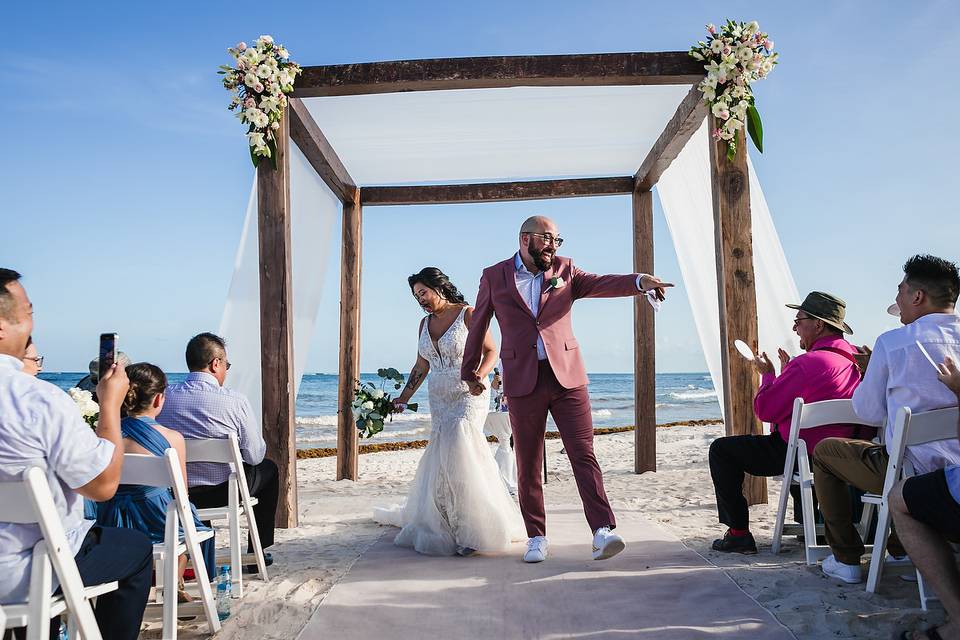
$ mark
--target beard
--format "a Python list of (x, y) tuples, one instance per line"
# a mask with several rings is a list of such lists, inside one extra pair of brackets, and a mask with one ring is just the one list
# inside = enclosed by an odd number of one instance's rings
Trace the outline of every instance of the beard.
[(530, 246), (528, 250), (535, 265), (540, 271), (546, 271), (551, 267), (554, 257), (554, 253), (545, 254), (543, 249), (535, 249), (534, 247)]

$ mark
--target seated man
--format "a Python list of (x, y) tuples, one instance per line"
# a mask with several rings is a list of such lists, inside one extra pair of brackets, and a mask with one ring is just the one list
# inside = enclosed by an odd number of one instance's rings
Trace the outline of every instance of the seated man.
[[(729, 527), (724, 537), (713, 542), (712, 548), (717, 551), (757, 554), (755, 541), (749, 529), (749, 511), (742, 489), (745, 472), (757, 476), (772, 476), (782, 474), (785, 465), (794, 399), (799, 397), (808, 402), (850, 398), (861, 378), (854, 356), (858, 350), (843, 338), (843, 333), (853, 333), (844, 321), (845, 303), (831, 294), (812, 291), (800, 305), (786, 305), (798, 310), (793, 328), (800, 338), (800, 346), (806, 353), (792, 359), (781, 349), (779, 355), (782, 365), (780, 376), (776, 376), (773, 365), (765, 352), (754, 360), (754, 365), (763, 378), (753, 404), (758, 419), (771, 424), (770, 435), (742, 435), (717, 438), (710, 446), (709, 463), (716, 494), (719, 521)], [(802, 431), (801, 436), (810, 451), (822, 439), (829, 436), (872, 437), (874, 431), (850, 425), (827, 425)]]
[[(853, 395), (853, 407), (858, 416), (870, 422), (885, 423), (885, 444), (892, 447), (895, 418), (900, 407), (909, 407), (914, 413), (957, 405), (957, 400), (953, 393), (938, 381), (937, 372), (926, 360), (916, 342), (920, 342), (937, 361), (960, 354), (960, 319), (955, 312), (960, 283), (957, 267), (951, 262), (928, 255), (916, 255), (907, 260), (896, 298), (903, 326), (878, 336), (863, 382)], [(828, 576), (853, 584), (862, 581), (860, 559), (865, 550), (862, 539), (854, 526), (847, 485), (872, 493), (882, 493), (889, 454), (884, 445), (829, 437), (816, 447), (813, 461), (815, 481), (827, 540), (833, 553), (822, 561), (822, 571)], [(919, 475), (960, 462), (960, 442), (953, 440), (908, 447), (906, 453)], [(900, 555), (900, 543), (892, 537), (887, 547), (893, 555)]]
[[(120, 407), (129, 386), (123, 367), (115, 365), (99, 383), (100, 415), (96, 434), (88, 427), (71, 397), (53, 385), (23, 372), (21, 359), (33, 325), (32, 306), (16, 272), (0, 268), (0, 482), (18, 481), (29, 466), (45, 466), (53, 498), (84, 585), (118, 581), (119, 589), (99, 596), (94, 613), (103, 639), (135, 640), (138, 636), (151, 584), (152, 546), (148, 538), (139, 531), (96, 526), (83, 518), (83, 497), (103, 501), (113, 497), (119, 483), (123, 459), (120, 425)], [(33, 546), (43, 537), (38, 526), (3, 522), (0, 513), (0, 604), (24, 602), (29, 592)], [(51, 637), (58, 636), (60, 624), (58, 617), (51, 622)]]
[[(893, 489), (890, 496), (891, 512), (901, 540), (913, 563), (937, 595), (947, 612), (949, 622), (939, 627), (905, 636), (918, 640), (925, 638), (960, 638), (960, 578), (953, 550), (948, 543), (960, 541), (960, 465), (951, 465), (943, 469), (906, 479)], [(941, 367), (939, 378), (956, 396), (960, 404), (960, 370), (949, 356)], [(960, 438), (960, 422), (958, 422), (958, 438)]]
[[(265, 458), (266, 446), (259, 424), (246, 397), (223, 386), (229, 368), (224, 339), (211, 333), (202, 333), (190, 339), (186, 348), (186, 363), (190, 372), (184, 381), (167, 387), (164, 407), (156, 419), (161, 424), (182, 434), (185, 439), (222, 439), (232, 434), (236, 435), (244, 464), (244, 471), (250, 492), (260, 502), (253, 508), (261, 545), (265, 549), (274, 543), (275, 517), (279, 491), (278, 470), (274, 462)], [(225, 506), (228, 500), (229, 465), (221, 463), (187, 463), (189, 498), (198, 509)], [(272, 558), (265, 554), (267, 565), (272, 564)], [(248, 553), (253, 547), (248, 541)]]

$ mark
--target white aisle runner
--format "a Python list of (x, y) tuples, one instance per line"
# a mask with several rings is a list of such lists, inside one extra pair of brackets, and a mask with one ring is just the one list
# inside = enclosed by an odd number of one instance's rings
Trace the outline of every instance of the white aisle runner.
[(392, 545), (394, 529), (390, 529), (354, 566), (330, 592), (299, 636), (303, 640), (326, 638), (372, 639), (387, 638), (446, 640), (457, 638), (549, 639), (568, 638), (749, 638), (756, 640), (794, 638), (764, 609), (742, 592), (725, 574), (682, 545), (673, 535), (642, 519), (625, 513), (617, 529), (627, 542), (627, 550), (609, 561), (590, 561), (590, 542), (580, 507), (547, 507), (550, 556), (546, 562), (530, 565), (521, 562), (522, 544), (506, 555), (445, 558), (426, 557)]

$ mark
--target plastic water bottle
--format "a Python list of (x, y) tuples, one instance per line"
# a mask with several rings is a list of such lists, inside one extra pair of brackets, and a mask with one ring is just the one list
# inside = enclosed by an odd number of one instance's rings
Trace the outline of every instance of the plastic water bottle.
[(232, 589), (232, 583), (229, 566), (223, 565), (221, 568), (216, 587), (217, 593), (216, 601), (218, 618), (222, 621), (229, 617), (230, 612)]

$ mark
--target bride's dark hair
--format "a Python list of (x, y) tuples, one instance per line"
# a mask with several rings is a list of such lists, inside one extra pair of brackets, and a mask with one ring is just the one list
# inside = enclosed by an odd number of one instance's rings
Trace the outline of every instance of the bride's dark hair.
[(433, 267), (425, 267), (419, 272), (408, 277), (408, 283), (412, 291), (415, 284), (420, 283), (427, 287), (436, 291), (441, 297), (449, 302), (456, 304), (466, 304), (464, 297), (450, 280), (439, 268)]

